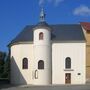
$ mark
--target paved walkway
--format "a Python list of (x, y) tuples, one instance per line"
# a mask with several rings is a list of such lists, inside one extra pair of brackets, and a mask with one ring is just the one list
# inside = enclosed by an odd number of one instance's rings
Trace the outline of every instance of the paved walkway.
[(0, 90), (90, 90), (90, 82), (89, 84), (81, 85), (62, 85), (48, 86), (38, 86), (24, 85), (19, 86), (7, 85), (3, 85), (1, 86), (0, 84)]

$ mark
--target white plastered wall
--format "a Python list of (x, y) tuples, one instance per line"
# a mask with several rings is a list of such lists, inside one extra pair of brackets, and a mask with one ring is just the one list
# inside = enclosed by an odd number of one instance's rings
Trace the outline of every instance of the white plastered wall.
[[(14, 84), (32, 84), (33, 83), (32, 80), (32, 69), (33, 65), (32, 67), (33, 63), (33, 44), (19, 44), (11, 46), (11, 83)], [(22, 62), (23, 58), (28, 58), (28, 69), (22, 69)]]
[[(86, 78), (86, 47), (85, 43), (53, 43), (52, 46), (52, 83), (55, 84), (65, 84), (65, 73), (71, 73), (71, 84), (85, 84)], [(71, 70), (69, 71), (67, 70), (66, 72), (65, 67), (65, 59), (66, 57), (70, 57), (71, 59)], [(79, 72), (81, 75), (78, 75)]]
[[(38, 72), (38, 77), (36, 80), (34, 77), (34, 85), (47, 85), (51, 84), (52, 79), (51, 81), (52, 78), (51, 75), (52, 77), (51, 73), (52, 67), (52, 57), (51, 53), (52, 55), (51, 50), (51, 33), (49, 29), (44, 28), (40, 28), (35, 30), (34, 31), (33, 35), (34, 33), (34, 69), (33, 69), (35, 73), (35, 70), (39, 71)], [(39, 60), (43, 60), (44, 62), (44, 69), (41, 69), (43, 70), (38, 69), (38, 64)], [(43, 32), (43, 40), (39, 40), (39, 33), (42, 32)]]

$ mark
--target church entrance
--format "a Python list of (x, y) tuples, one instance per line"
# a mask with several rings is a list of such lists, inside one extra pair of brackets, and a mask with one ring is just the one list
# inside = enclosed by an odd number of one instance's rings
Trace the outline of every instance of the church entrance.
[(65, 73), (65, 84), (71, 84), (71, 73)]

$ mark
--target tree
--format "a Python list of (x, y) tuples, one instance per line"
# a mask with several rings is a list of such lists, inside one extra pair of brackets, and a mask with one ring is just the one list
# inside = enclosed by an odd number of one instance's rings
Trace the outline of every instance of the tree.
[(7, 55), (6, 60), (4, 64), (4, 71), (2, 75), (2, 78), (8, 78), (9, 80), (10, 72), (10, 57), (11, 56)]
[(0, 78), (1, 78), (4, 71), (4, 62), (6, 55), (6, 53), (5, 52), (1, 52), (0, 50)]

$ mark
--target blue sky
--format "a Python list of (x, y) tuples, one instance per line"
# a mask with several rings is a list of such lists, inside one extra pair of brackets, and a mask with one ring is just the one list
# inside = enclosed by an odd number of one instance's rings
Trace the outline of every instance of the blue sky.
[(0, 0), (0, 51), (8, 51), (8, 50), (7, 46), (12, 39), (16, 37), (17, 34), (21, 32), (23, 28), (27, 25), (37, 24), (39, 21), (40, 6), (41, 7), (43, 5), (45, 9), (46, 15), (46, 20), (48, 23), (49, 24), (70, 24), (82, 22), (90, 22), (90, 0)]

